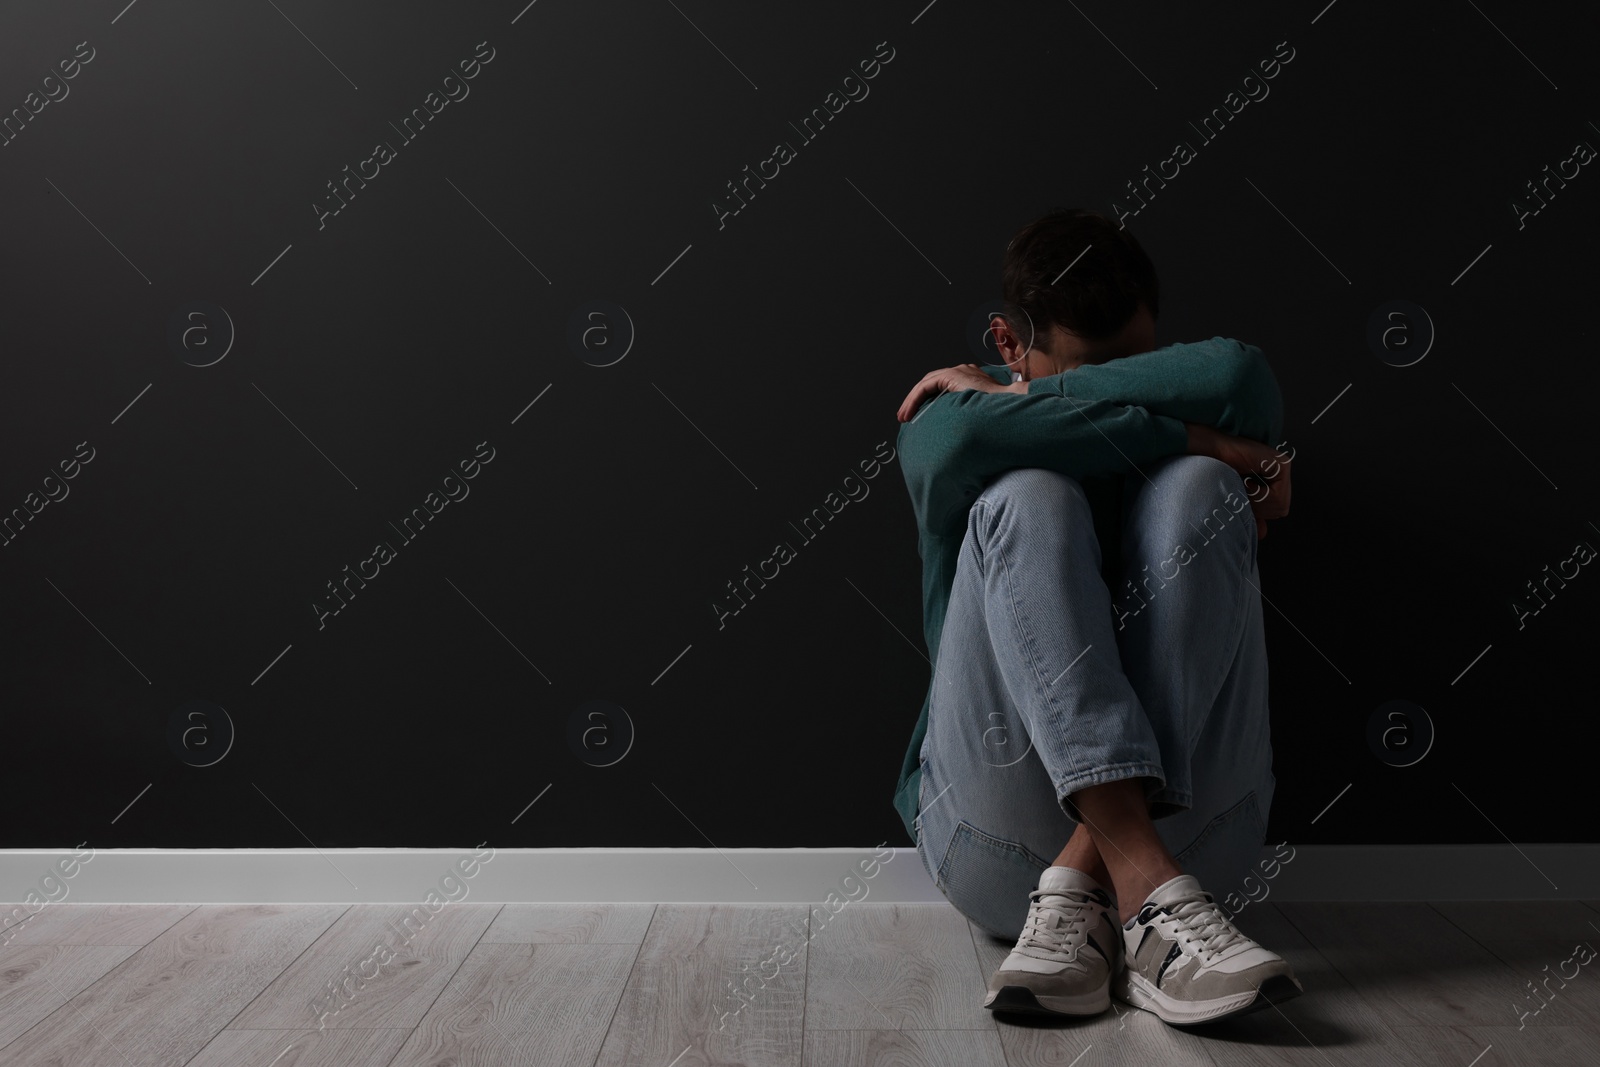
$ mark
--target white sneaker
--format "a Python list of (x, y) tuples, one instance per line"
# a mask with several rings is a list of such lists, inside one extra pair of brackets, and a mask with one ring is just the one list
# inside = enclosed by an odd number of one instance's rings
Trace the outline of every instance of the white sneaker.
[(1122, 939), (1115, 901), (1091, 876), (1070, 867), (1051, 867), (1042, 872), (1037, 889), (1031, 891), (1029, 914), (1016, 946), (990, 979), (983, 1006), (993, 1011), (1035, 1015), (1097, 1015), (1110, 1008), (1110, 982), (1122, 958)]
[(1158, 887), (1123, 928), (1126, 964), (1115, 977), (1114, 988), (1119, 999), (1152, 1012), (1171, 1025), (1194, 1025), (1279, 1004), (1304, 992), (1288, 963), (1238, 930), (1193, 876), (1181, 874)]

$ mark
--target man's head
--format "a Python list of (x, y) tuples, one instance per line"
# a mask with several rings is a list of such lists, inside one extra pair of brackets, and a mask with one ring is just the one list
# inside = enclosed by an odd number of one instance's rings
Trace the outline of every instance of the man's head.
[(1159, 285), (1154, 265), (1131, 234), (1103, 216), (1085, 209), (1069, 209), (1042, 216), (1021, 229), (1008, 244), (1002, 264), (1003, 312), (991, 319), (991, 330), (1002, 359), (1026, 379), (1046, 376), (1087, 363), (1099, 363), (1155, 348), (1155, 319), (1159, 312)]

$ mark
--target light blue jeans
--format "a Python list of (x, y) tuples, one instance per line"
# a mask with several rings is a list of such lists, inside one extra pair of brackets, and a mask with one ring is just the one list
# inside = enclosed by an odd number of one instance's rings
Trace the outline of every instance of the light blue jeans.
[[(1122, 581), (1108, 589), (1088, 500), (1076, 479), (1040, 468), (1009, 470), (986, 487), (971, 508), (941, 638), (921, 763), (917, 848), (936, 885), (958, 910), (996, 938), (1015, 940), (1027, 916), (1030, 892), (1072, 834), (1080, 815), (1070, 796), (1087, 785), (1143, 777), (1156, 830), (1179, 865), (1220, 901), (1238, 887), (1259, 856), (1275, 786), (1269, 728), (1268, 682), (1253, 514), (1241, 475), (1219, 461), (1195, 454), (1165, 458), (1123, 479)], [(1119, 901), (1124, 919), (1143, 902)]]

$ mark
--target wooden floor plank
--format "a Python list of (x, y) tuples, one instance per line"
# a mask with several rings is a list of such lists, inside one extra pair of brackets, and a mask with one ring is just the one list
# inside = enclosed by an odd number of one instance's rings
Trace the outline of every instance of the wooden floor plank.
[[(827, 918), (810, 917), (805, 905), (455, 905), (437, 912), (410, 942), (383, 922), (409, 910), (402, 906), (271, 906), (51, 905), (31, 918), (0, 951), (0, 1063), (215, 1067), (366, 1067), (533, 1063), (665, 1067), (853, 1067), (1009, 1067), (1171, 1064), (1216, 1067), (1422, 1064), (1473, 1067), (1600, 1064), (1600, 958), (1565, 972), (1577, 944), (1600, 945), (1600, 907), (1570, 902), (1253, 903), (1239, 915), (1239, 927), (1290, 959), (1308, 992), (1288, 1004), (1196, 1030), (1180, 1030), (1119, 1002), (1101, 1017), (1057, 1024), (998, 1018), (980, 1007), (985, 982), (1013, 945), (977, 930), (947, 904), (854, 904)], [(380, 936), (397, 954), (320, 1033), (309, 1001), (325, 982), (367, 959)], [(755, 995), (742, 1012), (732, 995), (735, 980)], [(1526, 1010), (1530, 982), (1541, 982), (1540, 1011)]]
[[(595, 1067), (635, 1067), (640, 1064), (680, 1067), (738, 1064), (748, 1067), (800, 1067), (807, 936), (805, 905), (698, 905), (658, 904)], [(746, 990), (749, 1000), (733, 997), (736, 982)]]
[(1600, 1038), (1600, 947), (1600, 918), (1578, 901), (1521, 901), (1517, 902), (1435, 902), (1433, 907), (1511, 968), (1517, 977), (1506, 989), (1507, 1016), (1494, 1022), (1526, 1026), (1535, 1018), (1544, 1026), (1587, 1026)]
[(1410, 1062), (1422, 1067), (1525, 1067), (1593, 1067), (1600, 1062), (1600, 1040), (1578, 1027), (1543, 1027), (1530, 1024), (1520, 1032), (1515, 1026), (1406, 1027), (1396, 1031)]
[(495, 943), (476, 946), (389, 1067), (508, 1067), (515, 1064), (587, 1065), (593, 1062), (616, 1008), (638, 949), (630, 945), (516, 944)]
[(803, 1067), (1007, 1067), (1004, 1051), (995, 1032), (979, 1030), (938, 1031), (934, 1030), (869, 1030), (863, 1031), (824, 1030), (806, 1032)]
[[(386, 1067), (411, 1034), (409, 1029), (334, 1029), (293, 1031), (223, 1029), (186, 1067), (344, 1067)], [(109, 1061), (107, 1067), (117, 1067)]]
[(1511, 1017), (1510, 1004), (1521, 981), (1514, 971), (1425, 903), (1281, 902), (1277, 907), (1359, 993), (1366, 1005), (1392, 1029), (1409, 1026), (1501, 1025)]
[[(237, 1029), (414, 1028), (502, 908), (497, 904), (449, 903), (430, 916), (422, 905), (365, 905), (352, 907), (301, 957), (285, 970), (229, 1026)], [(347, 994), (327, 996), (328, 983), (346, 982)]]
[(1213, 1060), (1208, 1038), (1172, 1028), (1150, 1013), (1134, 1010), (1119, 1002), (1115, 1010), (1078, 1022), (1001, 1022), (999, 1034), (1010, 1067), (1150, 1067), (1213, 1067), (1226, 1061)]
[(996, 1023), (981, 1005), (987, 975), (980, 974), (973, 952), (967, 920), (949, 903), (887, 904), (862, 903), (846, 906), (823, 924), (813, 937), (807, 971), (805, 1026), (807, 1030), (925, 1029), (930, 1030), (993, 1030)]
[[(0, 953), (0, 1049), (65, 1004), (70, 999), (138, 950), (135, 946), (45, 945), (9, 946)], [(0, 1063), (6, 1060), (0, 1052)]]
[(198, 907), (4, 1049), (0, 1059), (34, 1067), (78, 1067), (89, 1064), (123, 1067), (166, 1067), (187, 1062), (347, 909), (342, 905), (209, 905)]
[(483, 936), (482, 943), (505, 943), (641, 944), (656, 905), (627, 903), (603, 904), (531, 903), (506, 905)]
[[(1102, 1015), (1078, 1020), (1040, 1021), (994, 1016), (1009, 1067), (1066, 1067), (1076, 1062), (1079, 1067), (1149, 1067), (1155, 1064), (1174, 1067), (1215, 1067), (1204, 1038), (1168, 1026), (1152, 1014), (1131, 1007), (1113, 998), (1112, 1008)], [(980, 928), (969, 925), (984, 984), (1010, 952), (1016, 941), (996, 941)]]
[[(71, 945), (143, 946), (195, 909), (196, 905), (152, 905), (110, 904), (100, 905), (64, 903), (46, 906), (18, 925), (7, 929), (10, 945), (62, 944)], [(0, 948), (0, 961), (4, 960), (4, 950)]]
[(1465, 901), (1438, 901), (1431, 906), (1472, 937), (1487, 946), (1496, 943), (1536, 941), (1571, 947), (1577, 942), (1591, 940), (1600, 941), (1600, 916), (1578, 901), (1524, 901), (1502, 902)]
[(1326, 1067), (1330, 1063), (1378, 1067), (1403, 1067), (1413, 1062), (1394, 1032), (1372, 1009), (1343, 975), (1268, 901), (1248, 903), (1233, 919), (1238, 929), (1288, 960), (1306, 992), (1279, 1007), (1270, 1007), (1193, 1031), (1208, 1041), (1207, 1049), (1219, 1067)]

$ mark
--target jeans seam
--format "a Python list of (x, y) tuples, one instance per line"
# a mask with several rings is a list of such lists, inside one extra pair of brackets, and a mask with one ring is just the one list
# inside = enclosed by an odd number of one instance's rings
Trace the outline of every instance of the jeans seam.
[[(1238, 581), (1231, 583), (1237, 593), (1231, 617), (1237, 621), (1230, 644), (1235, 653), (1223, 669), (1214, 686), (1207, 685), (1209, 696), (1202, 719), (1185, 734), (1184, 743), (1187, 750), (1192, 752), (1196, 739), (1204, 732), (1216, 707), (1217, 699), (1238, 659), (1244, 638), (1248, 609), (1245, 599), (1247, 588), (1256, 589), (1249, 579), (1255, 551), (1252, 528), (1251, 535), (1252, 541), (1247, 543)], [(1222, 506), (1226, 507), (1226, 497), (1233, 489), (1219, 481), (1219, 487), (1223, 489)], [(1230, 468), (1224, 468), (1223, 475), (1231, 475), (1243, 487), (1242, 477)], [(1206, 539), (1201, 544), (1202, 548), (1224, 535), (1219, 532), (1215, 537)], [(1232, 512), (1229, 522), (1241, 517), (1242, 512)], [(1191, 520), (1190, 527), (1201, 533)], [(1245, 495), (1248, 501), (1248, 490)]]
[[(1234, 655), (1218, 680), (1203, 720), (1195, 734), (1196, 738), (1204, 731), (1216, 709), (1216, 702), (1226, 683), (1230, 674), (1235, 668), (1243, 650), (1250, 607), (1247, 600), (1251, 592), (1259, 593), (1259, 589), (1250, 579), (1250, 572), (1253, 568), (1256, 546), (1252, 543), (1247, 546), (1237, 582), (1233, 583), (1236, 590), (1236, 602), (1233, 617), (1237, 622), (1230, 645), (1234, 651)], [(1252, 541), (1255, 535), (1252, 529), (1251, 535)]]
[[(1039, 684), (1040, 676), (1038, 669), (1034, 636), (1023, 620), (1022, 615), (1018, 609), (1015, 588), (1006, 554), (1001, 546), (997, 545), (993, 554), (1002, 572), (1007, 598), (1013, 619), (1024, 638), (1024, 652), (1028, 661), (1030, 681), (1034, 683), (1052, 719), (1059, 719), (1059, 709), (1054, 698), (1045, 686)], [(1079, 776), (1077, 760), (1071, 743), (1063, 743), (1061, 747), (1070, 763), (1069, 780)]]
[(1050, 861), (1036, 855), (1023, 844), (987, 832), (964, 819), (958, 819), (939, 865), (935, 882), (937, 888), (949, 882), (946, 869), (955, 855), (957, 843), (962, 836), (963, 830), (982, 843), (1001, 851), (1011, 853), (1031, 864), (1041, 864), (1045, 867), (1050, 866)]
[(1180, 849), (1172, 851), (1175, 861), (1191, 853), (1213, 835), (1220, 824), (1234, 816), (1243, 817), (1244, 812), (1240, 811), (1247, 803), (1265, 829), (1265, 819), (1261, 817), (1260, 807), (1255, 789), (1251, 789), (1237, 801), (1209, 820), (1196, 836)]
[(1187, 811), (1193, 808), (1194, 796), (1192, 792), (1185, 792), (1164, 784), (1150, 798), (1151, 805), (1158, 802), (1172, 805), (1180, 811)]
[(1131, 778), (1152, 777), (1162, 781), (1165, 790), (1164, 772), (1161, 765), (1141, 760), (1123, 762), (1069, 776), (1064, 782), (1054, 784), (1059, 794), (1068, 795), (1085, 787)]

